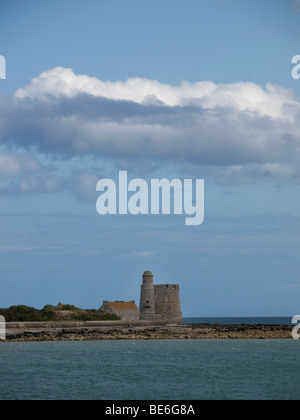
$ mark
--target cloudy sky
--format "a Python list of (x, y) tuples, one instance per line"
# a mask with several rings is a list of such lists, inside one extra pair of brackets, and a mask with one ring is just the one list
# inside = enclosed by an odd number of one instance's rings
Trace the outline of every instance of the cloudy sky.
[[(300, 54), (300, 2), (296, 0), (164, 0), (148, 2), (139, 0), (99, 0), (73, 1), (2, 0), (0, 19), (0, 54), (7, 59), (7, 80), (0, 80), (0, 215), (1, 307), (19, 304), (40, 307), (60, 301), (88, 308), (99, 308), (103, 300), (139, 300), (139, 287), (143, 270), (152, 269), (158, 283), (180, 283), (184, 316), (292, 316), (300, 311), (299, 303), (300, 151), (300, 81), (292, 78), (292, 57)], [(96, 183), (101, 178), (117, 178), (119, 170), (127, 170), (130, 178), (205, 178), (205, 222), (199, 227), (186, 227), (182, 216), (99, 216), (96, 211)]]

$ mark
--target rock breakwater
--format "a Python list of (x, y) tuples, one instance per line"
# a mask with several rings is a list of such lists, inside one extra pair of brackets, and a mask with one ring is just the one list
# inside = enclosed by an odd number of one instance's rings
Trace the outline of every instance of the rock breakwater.
[(292, 326), (284, 325), (228, 325), (192, 324), (187, 325), (173, 326), (127, 326), (85, 327), (81, 326), (76, 328), (51, 328), (20, 330), (16, 329), (7, 331), (6, 342), (22, 342), (45, 341), (87, 341), (110, 340), (150, 340), (173, 339), (292, 339)]

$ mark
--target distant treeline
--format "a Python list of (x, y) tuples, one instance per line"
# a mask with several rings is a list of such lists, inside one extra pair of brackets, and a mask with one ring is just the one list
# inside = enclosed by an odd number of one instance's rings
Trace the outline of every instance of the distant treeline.
[(43, 309), (39, 310), (34, 308), (23, 305), (16, 306), (12, 306), (9, 308), (0, 308), (0, 314), (5, 318), (6, 322), (36, 322), (59, 321), (94, 321), (117, 320), (121, 319), (117, 315), (108, 313), (100, 310), (86, 309), (86, 310), (78, 308), (72, 305), (63, 305), (58, 311), (57, 307), (50, 305), (46, 305)]

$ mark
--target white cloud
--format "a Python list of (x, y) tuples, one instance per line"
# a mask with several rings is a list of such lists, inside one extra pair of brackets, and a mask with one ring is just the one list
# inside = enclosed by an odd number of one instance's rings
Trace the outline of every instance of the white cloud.
[(25, 194), (33, 192), (51, 192), (59, 190), (61, 187), (61, 182), (58, 177), (53, 173), (54, 167), (40, 163), (38, 159), (32, 155), (15, 151), (13, 152), (4, 152), (0, 153), (0, 188), (1, 194), (13, 194), (18, 193)]
[(125, 253), (121, 255), (124, 257), (142, 258), (149, 258), (157, 254), (153, 251), (137, 251), (135, 252)]
[(58, 98), (64, 97), (73, 98), (80, 94), (84, 94), (114, 100), (134, 102), (140, 104), (163, 104), (169, 107), (195, 105), (204, 109), (214, 109), (220, 107), (230, 107), (237, 111), (244, 111), (256, 113), (262, 116), (269, 116), (275, 118), (282, 117), (283, 106), (293, 106), (299, 109), (300, 105), (292, 90), (268, 84), (265, 89), (253, 83), (245, 82), (230, 84), (216, 84), (210, 81), (205, 81), (194, 83), (183, 81), (178, 87), (161, 83), (159, 81), (142, 78), (131, 78), (123, 82), (102, 81), (96, 78), (85, 75), (75, 75), (72, 69), (57, 67), (44, 72), (37, 78), (33, 79), (28, 86), (17, 90), (15, 96), (20, 99), (32, 99), (39, 100), (51, 97)]
[[(95, 165), (92, 170), (80, 163), (87, 155), (118, 166), (122, 161), (122, 168), (150, 170), (154, 167), (176, 168), (177, 177), (184, 171), (203, 176), (210, 176), (223, 183), (240, 183), (275, 180), (300, 182), (299, 162), (300, 142), (300, 101), (293, 90), (269, 84), (264, 88), (253, 83), (216, 84), (210, 81), (194, 83), (182, 82), (178, 87), (147, 79), (129, 79), (123, 82), (104, 81), (84, 75), (75, 75), (71, 69), (58, 67), (43, 73), (24, 88), (18, 90), (11, 101), (0, 97), (0, 140), (3, 148), (17, 147), (27, 151), (21, 158), (7, 154), (0, 155), (0, 173), (13, 177), (25, 174), (18, 187), (21, 192), (39, 191), (43, 189), (49, 192), (67, 188), (84, 198), (94, 199), (95, 185), (98, 175)], [(74, 174), (74, 169), (65, 174), (64, 178), (56, 173), (55, 165), (59, 160), (61, 169), (63, 160), (70, 162), (75, 156), (79, 164)], [(42, 165), (32, 155), (36, 151), (53, 159), (53, 168)], [(74, 182), (70, 182), (71, 175)]]
[(27, 173), (31, 173), (40, 171), (42, 167), (40, 164), (33, 156), (10, 153), (0, 153), (0, 174), (7, 178), (13, 178), (21, 174)]

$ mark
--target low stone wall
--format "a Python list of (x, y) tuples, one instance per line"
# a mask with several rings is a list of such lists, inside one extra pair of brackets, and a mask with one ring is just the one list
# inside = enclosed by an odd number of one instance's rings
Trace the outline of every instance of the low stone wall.
[(9, 335), (27, 331), (41, 331), (60, 330), (67, 329), (65, 330), (76, 329), (82, 329), (89, 328), (87, 329), (108, 328), (122, 328), (137, 327), (158, 326), (162, 326), (166, 325), (166, 322), (160, 321), (123, 321), (81, 321), (77, 322), (73, 321), (47, 322), (6, 322), (6, 331), (7, 335)]

